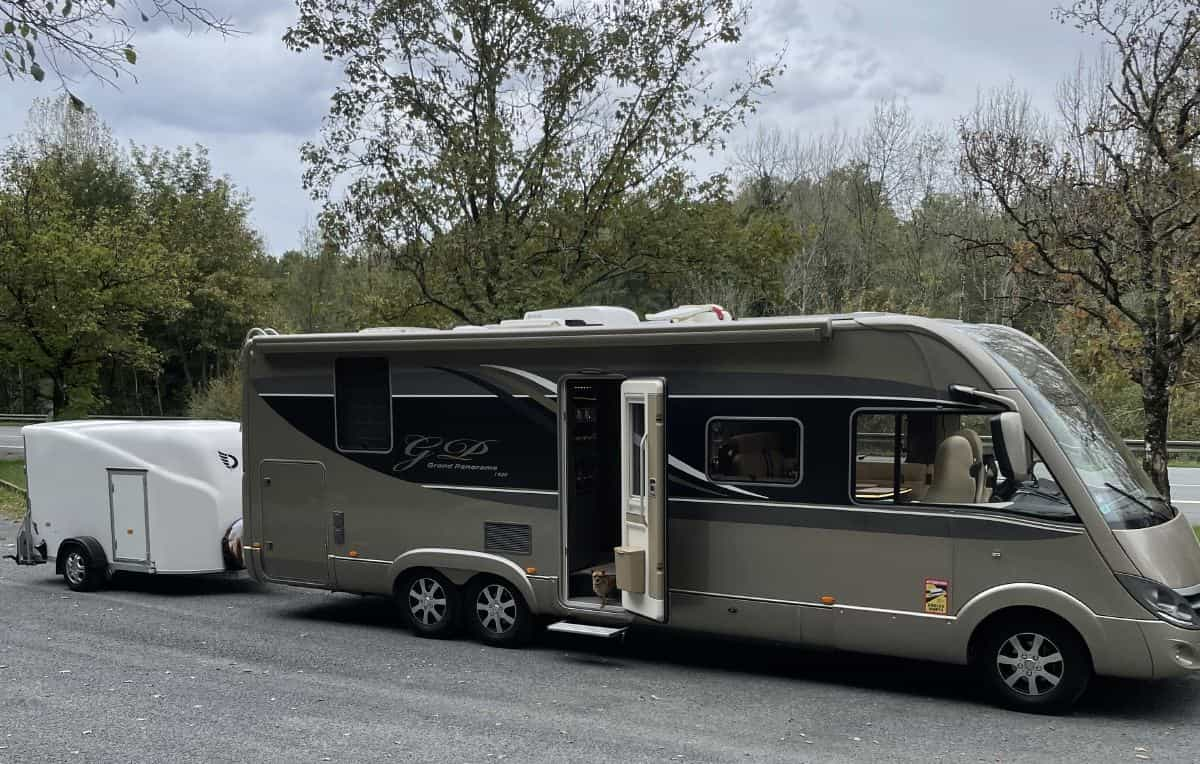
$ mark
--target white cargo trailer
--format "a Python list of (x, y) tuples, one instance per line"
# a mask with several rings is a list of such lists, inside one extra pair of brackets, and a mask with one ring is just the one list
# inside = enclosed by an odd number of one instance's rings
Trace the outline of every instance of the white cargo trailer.
[(18, 537), (17, 563), (29, 565), (52, 561), (73, 590), (88, 590), (103, 585), (114, 571), (168, 574), (199, 574), (241, 568), (241, 435), (238, 423), (217, 421), (130, 421), (90, 420), (30, 425), (23, 428), (28, 486), (28, 512)]

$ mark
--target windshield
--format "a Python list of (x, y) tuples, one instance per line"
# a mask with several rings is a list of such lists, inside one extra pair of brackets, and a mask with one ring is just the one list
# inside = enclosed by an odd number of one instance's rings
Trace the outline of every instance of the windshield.
[(1103, 416), (1082, 390), (1071, 374), (1052, 353), (1026, 335), (1006, 327), (990, 325), (961, 325), (960, 329), (976, 339), (1005, 370), (1045, 423), (1086, 486), (1111, 527), (1123, 529), (1151, 527), (1174, 517), (1174, 509), (1159, 497), (1152, 483), (1127, 447), (1113, 432)]

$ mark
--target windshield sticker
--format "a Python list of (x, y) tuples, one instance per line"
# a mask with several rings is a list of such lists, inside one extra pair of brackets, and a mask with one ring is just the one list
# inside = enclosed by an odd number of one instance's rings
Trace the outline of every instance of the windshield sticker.
[(944, 615), (948, 614), (949, 594), (949, 580), (926, 578), (924, 582), (924, 612), (931, 614)]

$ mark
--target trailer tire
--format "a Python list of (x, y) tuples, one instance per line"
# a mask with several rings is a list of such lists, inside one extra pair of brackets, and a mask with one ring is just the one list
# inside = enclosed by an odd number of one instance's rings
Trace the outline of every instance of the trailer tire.
[(452, 636), (458, 631), (461, 608), (459, 589), (441, 574), (431, 569), (420, 569), (408, 572), (401, 577), (395, 591), (395, 598), (405, 621), (416, 635), (431, 638), (444, 638)]
[(94, 553), (88, 549), (88, 545), (77, 542), (64, 544), (59, 553), (62, 560), (62, 574), (67, 585), (71, 590), (79, 592), (88, 592), (97, 590), (106, 583), (107, 578), (103, 561), (94, 559)]
[(977, 639), (973, 657), (974, 668), (998, 703), (1013, 710), (1044, 714), (1061, 714), (1069, 711), (1088, 686), (1093, 673), (1091, 657), (1083, 640), (1069, 625), (1057, 618), (1034, 611), (1019, 611), (1010, 615), (1002, 615), (983, 625)]
[(468, 583), (464, 600), (464, 618), (474, 636), (486, 644), (502, 647), (516, 647), (526, 644), (533, 637), (534, 623), (533, 615), (517, 587), (501, 578), (481, 574)]

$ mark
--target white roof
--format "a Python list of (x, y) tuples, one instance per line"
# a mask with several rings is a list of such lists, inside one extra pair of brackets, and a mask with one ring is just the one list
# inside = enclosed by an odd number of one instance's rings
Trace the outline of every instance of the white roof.
[(123, 435), (142, 433), (146, 434), (205, 435), (239, 430), (240, 426), (238, 422), (218, 420), (192, 420), (188, 419), (168, 420), (128, 420), (106, 419), (83, 419), (33, 424), (22, 427), (22, 432), (51, 430), (84, 432), (88, 435), (102, 437), (107, 433), (119, 433)]

